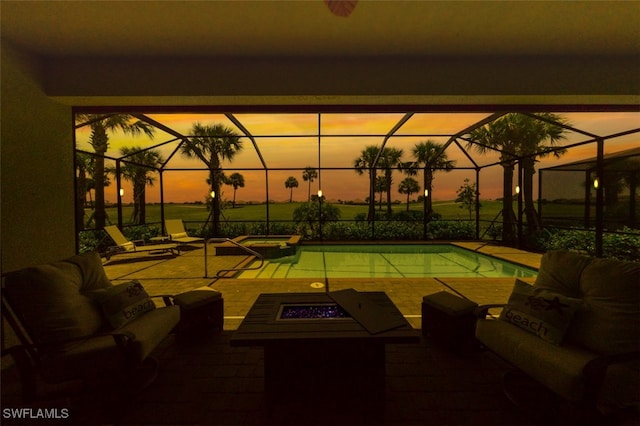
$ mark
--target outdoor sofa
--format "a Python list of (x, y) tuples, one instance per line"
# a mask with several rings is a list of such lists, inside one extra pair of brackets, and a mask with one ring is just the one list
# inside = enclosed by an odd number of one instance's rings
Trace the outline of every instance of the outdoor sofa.
[[(533, 286), (517, 280), (509, 301), (497, 319), (485, 315), (492, 306), (479, 307), (480, 317), (476, 324), (476, 338), (487, 348), (565, 400), (579, 404), (585, 413), (597, 408), (598, 412), (606, 415), (623, 410), (636, 412), (640, 406), (640, 263), (588, 257), (569, 251), (550, 251), (543, 255), (539, 272)], [(505, 392), (514, 399), (507, 386)]]
[(164, 306), (157, 306), (138, 281), (131, 281), (113, 286), (106, 275), (98, 252), (91, 252), (50, 263), (27, 268), (7, 274), (2, 291), (2, 313), (14, 329), (21, 343), (6, 349), (13, 357), (21, 375), (24, 399), (31, 400), (36, 397), (39, 383), (57, 384), (78, 380), (87, 385), (106, 388), (105, 383), (115, 384), (121, 393), (137, 385), (144, 386), (155, 377), (157, 365), (151, 354), (180, 321), (180, 307), (173, 304), (169, 296), (164, 296)]

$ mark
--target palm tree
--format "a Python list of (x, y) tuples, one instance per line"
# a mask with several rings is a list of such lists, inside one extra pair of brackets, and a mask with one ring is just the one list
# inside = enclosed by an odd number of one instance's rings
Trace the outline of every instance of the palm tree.
[(360, 156), (354, 160), (354, 166), (355, 170), (359, 175), (363, 174), (365, 170), (368, 170), (370, 186), (368, 201), (369, 205), (367, 219), (368, 221), (372, 221), (375, 216), (375, 200), (376, 170), (372, 167), (379, 151), (379, 146), (371, 145), (364, 148), (361, 152)]
[(181, 151), (184, 156), (188, 158), (198, 158), (205, 163), (209, 170), (209, 176), (208, 181), (210, 185), (210, 193), (215, 194), (212, 200), (212, 222), (210, 230), (214, 236), (219, 235), (220, 201), (220, 187), (223, 181), (223, 172), (220, 164), (224, 160), (232, 161), (235, 155), (242, 150), (242, 141), (237, 133), (231, 128), (226, 127), (222, 124), (206, 125), (195, 123), (192, 128), (192, 138), (189, 140), (185, 140), (181, 147)]
[(375, 192), (380, 194), (379, 197), (379, 202), (378, 202), (380, 212), (382, 209), (382, 195), (386, 190), (386, 179), (382, 176), (377, 176), (375, 180)]
[(93, 155), (82, 153), (76, 153), (76, 167), (77, 171), (76, 178), (76, 222), (81, 229), (84, 229), (85, 225), (84, 220), (84, 210), (87, 205), (87, 194), (90, 188), (93, 187), (94, 159)]
[(149, 174), (156, 171), (155, 168), (162, 164), (164, 160), (160, 152), (152, 149), (145, 151), (142, 147), (137, 146), (133, 147), (122, 147), (119, 152), (128, 162), (121, 167), (121, 171), (123, 178), (132, 182), (133, 186), (134, 212), (133, 210), (132, 223), (141, 225), (146, 223), (146, 202), (145, 191), (146, 185), (152, 186), (155, 180), (155, 178)]
[(379, 163), (381, 168), (384, 170), (384, 176), (386, 185), (387, 201), (387, 216), (390, 218), (392, 214), (391, 191), (393, 180), (393, 169), (402, 166), (401, 158), (403, 154), (403, 150), (395, 148), (384, 148), (380, 157)]
[(245, 183), (243, 175), (239, 173), (233, 173), (227, 178), (225, 178), (225, 184), (231, 185), (234, 190), (233, 195), (232, 208), (235, 208), (236, 196), (236, 192), (238, 188), (243, 188), (245, 185)]
[(420, 187), (417, 181), (413, 178), (407, 177), (400, 183), (398, 189), (399, 193), (403, 194), (407, 194), (407, 200), (406, 211), (409, 212), (410, 195), (419, 191)]
[[(509, 118), (515, 127), (519, 129), (517, 153), (522, 157), (520, 161), (523, 169), (523, 186), (524, 208), (527, 224), (527, 233), (534, 234), (541, 225), (535, 207), (533, 196), (533, 180), (535, 172), (535, 163), (537, 158), (541, 158), (552, 154), (557, 159), (566, 153), (566, 149), (560, 149), (548, 150), (556, 145), (559, 141), (566, 138), (564, 125), (569, 123), (561, 116), (550, 113), (536, 114), (544, 120), (521, 114), (509, 114), (514, 116)], [(555, 126), (552, 122), (560, 124)]]
[(295, 177), (291, 176), (287, 178), (287, 179), (284, 183), (285, 188), (291, 189), (290, 190), (290, 199), (289, 201), (291, 204), (292, 200), (292, 194), (293, 188), (297, 188), (299, 186), (299, 182), (298, 181)]
[(503, 196), (502, 215), (503, 219), (502, 234), (502, 242), (509, 244), (514, 244), (516, 235), (515, 232), (515, 224), (516, 220), (513, 210), (513, 176), (516, 160), (518, 143), (517, 138), (517, 131), (513, 128), (512, 120), (506, 115), (489, 123), (482, 127), (472, 130), (468, 135), (468, 139), (467, 148), (474, 147), (479, 153), (483, 154), (492, 150), (500, 150), (500, 164), (503, 168)]
[(303, 180), (309, 182), (308, 187), (308, 201), (311, 201), (311, 193), (310, 188), (311, 184), (314, 180), (314, 179), (318, 177), (318, 174), (316, 169), (310, 166), (307, 166), (304, 170), (302, 176)]
[[(536, 157), (549, 154), (549, 150), (537, 155), (546, 148), (542, 143), (548, 140), (552, 146), (563, 138), (564, 128), (530, 116), (517, 113), (509, 113), (490, 123), (469, 133), (468, 146), (473, 145), (478, 152), (484, 153), (490, 150), (500, 150), (500, 163), (503, 168), (503, 207), (502, 211), (503, 223), (502, 238), (503, 242), (513, 244), (516, 238), (515, 229), (516, 220), (513, 210), (513, 181), (514, 167), (519, 156), (524, 171), (523, 190), (525, 201), (525, 212), (527, 216), (528, 232), (535, 232), (539, 224), (533, 200), (533, 179)], [(567, 124), (559, 115), (546, 113), (539, 116), (560, 124)], [(554, 155), (559, 156), (563, 154), (564, 150), (553, 151)]]
[(155, 129), (147, 123), (140, 120), (134, 121), (134, 117), (128, 114), (99, 115), (93, 114), (77, 114), (76, 119), (77, 120), (91, 126), (90, 143), (97, 155), (95, 161), (95, 171), (94, 175), (95, 183), (95, 204), (94, 217), (96, 229), (103, 229), (105, 224), (106, 216), (104, 201), (105, 174), (104, 165), (104, 157), (109, 145), (109, 139), (107, 131), (114, 131), (119, 130), (126, 134), (136, 136), (143, 133), (152, 139)]
[(440, 170), (447, 172), (451, 171), (455, 166), (456, 162), (447, 158), (446, 152), (442, 152), (443, 145), (437, 143), (431, 140), (427, 140), (418, 143), (413, 147), (412, 152), (415, 162), (405, 169), (408, 170), (414, 170), (417, 168), (423, 168), (423, 188), (428, 191), (425, 200), (425, 217), (427, 221), (433, 216), (432, 200), (432, 188), (435, 173)]

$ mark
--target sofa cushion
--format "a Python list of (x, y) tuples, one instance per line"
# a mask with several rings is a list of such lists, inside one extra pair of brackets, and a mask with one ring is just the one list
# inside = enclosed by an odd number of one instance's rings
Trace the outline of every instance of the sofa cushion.
[(100, 306), (103, 313), (106, 319), (113, 328), (118, 328), (154, 309), (155, 305), (139, 281), (134, 280), (125, 283), (94, 291), (93, 296)]
[(536, 288), (543, 288), (563, 294), (570, 297), (581, 298), (580, 279), (583, 271), (592, 259), (573, 252), (567, 251), (558, 250), (546, 252), (542, 257), (540, 268), (534, 284)]
[(173, 305), (152, 310), (137, 318), (129, 322), (117, 331), (132, 333), (136, 338), (129, 343), (128, 351), (130, 355), (135, 362), (141, 361), (149, 355), (168, 335), (180, 321), (181, 314), (180, 307)]
[(476, 337), (485, 346), (505, 360), (558, 394), (572, 401), (580, 401), (585, 391), (585, 384), (583, 379), (582, 370), (589, 361), (595, 359), (598, 355), (583, 348), (566, 344), (559, 346), (545, 343), (533, 334), (525, 332), (520, 328), (506, 322), (492, 319), (479, 319), (476, 324)]
[(640, 350), (640, 264), (610, 259), (593, 259), (583, 271), (580, 282), (581, 290), (584, 296), (585, 307), (577, 312), (568, 332), (568, 339), (585, 346), (601, 354), (613, 354)]
[(103, 327), (104, 322), (98, 307), (90, 298), (81, 293), (85, 286), (83, 272), (77, 264), (81, 264), (87, 277), (92, 276), (92, 286), (98, 287), (109, 283), (98, 276), (103, 272), (100, 258), (91, 253), (73, 257), (74, 261), (61, 261), (27, 268), (8, 274), (5, 283), (5, 289), (8, 300), (31, 336), (35, 341), (43, 343), (59, 343), (67, 340), (82, 338), (93, 334)]
[(508, 302), (501, 313), (499, 319), (513, 324), (527, 331), (536, 335), (549, 342), (557, 345), (561, 343), (575, 312), (582, 304), (582, 300), (567, 297), (543, 288), (537, 288), (517, 279)]
[(80, 289), (81, 292), (91, 291), (92, 290), (109, 287), (112, 285), (105, 272), (99, 253), (95, 252), (88, 252), (65, 259), (65, 261), (76, 265), (80, 270), (82, 277), (82, 283)]

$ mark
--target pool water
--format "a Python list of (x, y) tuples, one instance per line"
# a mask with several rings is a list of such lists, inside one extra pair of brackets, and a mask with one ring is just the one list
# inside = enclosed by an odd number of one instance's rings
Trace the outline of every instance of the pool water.
[(241, 241), (242, 244), (250, 247), (256, 245), (262, 245), (271, 244), (275, 245), (286, 246), (290, 238), (258, 238), (248, 237)]
[(237, 278), (372, 278), (471, 277), (533, 277), (537, 275), (537, 270), (518, 265), (468, 250), (450, 245), (309, 245), (305, 244), (300, 246), (295, 255), (267, 261), (260, 270), (251, 270), (242, 272)]

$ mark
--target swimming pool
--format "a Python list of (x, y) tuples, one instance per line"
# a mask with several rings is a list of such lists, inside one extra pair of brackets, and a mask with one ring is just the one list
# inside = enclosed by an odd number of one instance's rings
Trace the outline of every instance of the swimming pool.
[(537, 270), (518, 265), (472, 251), (446, 244), (436, 245), (404, 245), (400, 244), (382, 245), (312, 245), (302, 244), (294, 255), (267, 261), (260, 270), (243, 271), (237, 278), (243, 279), (256, 278), (410, 278), (432, 277), (533, 277), (537, 275)]

